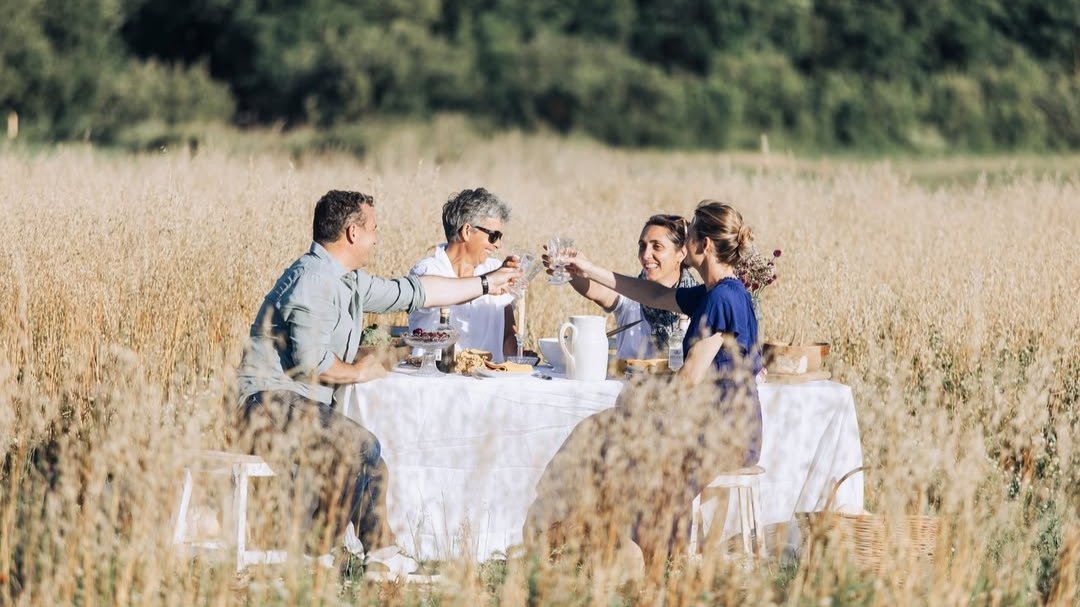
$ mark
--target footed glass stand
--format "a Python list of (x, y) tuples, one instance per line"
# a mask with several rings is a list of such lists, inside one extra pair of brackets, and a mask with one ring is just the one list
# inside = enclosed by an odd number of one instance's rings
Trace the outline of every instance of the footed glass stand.
[(422, 362), (416, 376), (442, 376), (447, 375), (437, 368), (435, 358), (436, 352), (456, 343), (458, 336), (457, 332), (438, 331), (426, 333), (419, 335), (410, 334), (403, 337), (404, 343), (410, 347), (422, 349)]

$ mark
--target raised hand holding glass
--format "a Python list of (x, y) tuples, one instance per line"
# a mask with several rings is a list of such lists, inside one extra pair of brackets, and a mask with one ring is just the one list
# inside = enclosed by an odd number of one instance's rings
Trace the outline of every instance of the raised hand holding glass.
[(548, 242), (547, 249), (552, 263), (553, 273), (549, 279), (549, 283), (555, 285), (566, 284), (571, 279), (570, 275), (565, 268), (565, 257), (570, 249), (574, 247), (574, 240), (571, 238), (556, 236)]

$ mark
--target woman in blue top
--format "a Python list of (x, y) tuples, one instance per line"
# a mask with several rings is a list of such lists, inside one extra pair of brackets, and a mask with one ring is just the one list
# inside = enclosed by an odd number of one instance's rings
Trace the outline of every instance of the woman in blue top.
[(749, 294), (733, 270), (749, 253), (753, 233), (733, 206), (707, 199), (696, 207), (688, 229), (687, 260), (705, 283), (694, 287), (670, 287), (649, 280), (617, 274), (594, 264), (578, 251), (564, 260), (571, 275), (593, 281), (645, 306), (688, 314), (691, 320), (684, 340), (685, 362), (672, 386), (640, 385), (624, 391), (622, 406), (593, 416), (577, 427), (548, 467), (537, 488), (539, 498), (530, 511), (525, 537), (535, 539), (546, 533), (552, 544), (566, 540), (566, 524), (581, 538), (581, 548), (594, 552), (598, 547), (589, 545), (598, 538), (628, 535), (639, 545), (653, 573), (662, 572), (663, 563), (688, 535), (687, 523), (691, 502), (702, 486), (724, 471), (757, 463), (761, 440), (761, 412), (755, 377), (762, 367), (756, 319)]
[(749, 253), (753, 235), (740, 214), (731, 205), (710, 200), (698, 204), (688, 228), (687, 262), (700, 274), (704, 284), (688, 288), (668, 287), (654, 281), (622, 275), (599, 267), (579, 253), (565, 261), (570, 274), (596, 282), (646, 306), (688, 314), (690, 321), (684, 340), (685, 362), (677, 377), (686, 384), (697, 386), (710, 378), (719, 390), (717, 403), (722, 409), (735, 399), (750, 401), (747, 446), (742, 465), (754, 465), (758, 460), (761, 434), (760, 407), (754, 378), (762, 367), (757, 322), (749, 292), (736, 277), (734, 269)]

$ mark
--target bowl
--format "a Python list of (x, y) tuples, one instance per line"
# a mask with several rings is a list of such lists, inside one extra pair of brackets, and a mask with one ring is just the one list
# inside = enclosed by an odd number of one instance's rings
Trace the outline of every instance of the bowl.
[(618, 359), (616, 368), (618, 373), (623, 374), (638, 375), (642, 374), (657, 375), (671, 374), (675, 373), (669, 369), (667, 358), (654, 358), (650, 359)]
[(800, 374), (820, 371), (824, 360), (830, 351), (830, 344), (823, 342), (801, 345), (794, 345), (766, 342), (763, 346), (762, 351), (765, 365), (770, 373), (791, 374)]
[(458, 335), (457, 331), (451, 330), (442, 330), (438, 331), (425, 331), (418, 333), (411, 333), (402, 337), (403, 342), (410, 347), (419, 348), (423, 348), (431, 350), (440, 350), (455, 343), (458, 339)]
[(564, 372), (565, 362), (563, 354), (558, 338), (542, 338), (537, 341), (544, 361), (548, 364), (556, 371), (560, 372)]

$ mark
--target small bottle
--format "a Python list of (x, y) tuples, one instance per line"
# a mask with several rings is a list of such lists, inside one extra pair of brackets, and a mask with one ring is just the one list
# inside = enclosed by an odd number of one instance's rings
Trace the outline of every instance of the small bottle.
[(684, 362), (683, 340), (688, 326), (688, 316), (680, 314), (678, 319), (678, 323), (669, 337), (668, 346), (668, 368), (672, 371), (676, 371), (682, 367)]
[[(455, 354), (454, 349), (454, 344), (450, 344), (435, 353), (436, 368), (444, 373), (452, 373), (454, 370)], [(436, 332), (443, 331), (454, 331), (450, 323), (450, 308), (444, 307), (440, 309), (440, 317), (438, 325), (434, 328)]]

